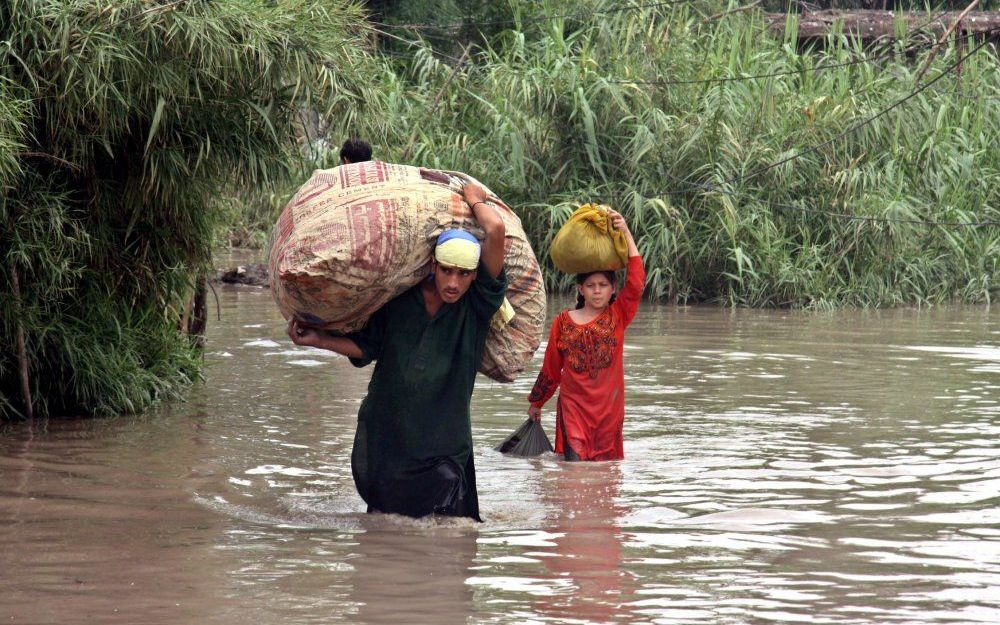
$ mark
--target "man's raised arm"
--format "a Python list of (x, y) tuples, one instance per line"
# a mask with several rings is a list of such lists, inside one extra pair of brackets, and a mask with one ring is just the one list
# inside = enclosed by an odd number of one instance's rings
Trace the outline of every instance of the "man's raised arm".
[(482, 187), (471, 182), (463, 187), (463, 199), (471, 208), (479, 225), (485, 233), (485, 239), (482, 244), (480, 261), (494, 279), (499, 276), (503, 269), (505, 254), (505, 226), (495, 206), (488, 199), (487, 193)]

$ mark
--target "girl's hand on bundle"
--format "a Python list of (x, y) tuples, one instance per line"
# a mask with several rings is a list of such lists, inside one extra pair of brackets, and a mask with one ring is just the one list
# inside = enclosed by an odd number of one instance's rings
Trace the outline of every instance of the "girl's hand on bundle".
[(541, 417), (541, 409), (538, 407), (530, 406), (527, 412), (528, 416), (534, 421), (539, 422)]
[(613, 209), (609, 209), (608, 214), (611, 220), (612, 225), (614, 229), (623, 232), (629, 232), (628, 227), (623, 216)]
[(621, 232), (625, 235), (628, 247), (628, 257), (639, 256), (639, 252), (632, 235), (622, 215), (612, 209), (608, 209), (608, 215), (614, 229)]

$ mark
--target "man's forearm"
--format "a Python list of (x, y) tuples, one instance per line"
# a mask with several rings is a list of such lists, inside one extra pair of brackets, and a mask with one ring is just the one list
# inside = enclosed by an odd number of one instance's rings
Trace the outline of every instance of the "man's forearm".
[(503, 269), (505, 250), (505, 241), (506, 233), (505, 226), (497, 211), (496, 207), (490, 202), (475, 202), (472, 208), (477, 221), (484, 232), (485, 238), (483, 242), (481, 259), (484, 265), (493, 277), (497, 277)]
[(321, 338), (316, 346), (348, 357), (349, 358), (363, 358), (363, 353), (359, 346), (352, 339), (341, 336), (335, 336), (324, 333), (321, 333)]

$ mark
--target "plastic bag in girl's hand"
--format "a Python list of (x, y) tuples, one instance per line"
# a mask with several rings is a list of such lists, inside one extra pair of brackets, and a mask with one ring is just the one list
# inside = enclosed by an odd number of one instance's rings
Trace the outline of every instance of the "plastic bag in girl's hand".
[(524, 457), (538, 456), (543, 453), (552, 452), (553, 448), (540, 422), (528, 418), (524, 423), (501, 443), (495, 449), (505, 454)]

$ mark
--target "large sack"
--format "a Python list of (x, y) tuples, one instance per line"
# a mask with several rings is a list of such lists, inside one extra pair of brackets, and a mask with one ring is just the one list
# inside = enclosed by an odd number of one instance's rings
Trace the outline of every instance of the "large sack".
[[(269, 259), (269, 273), (273, 295), (284, 318), (294, 316), (309, 326), (343, 333), (360, 329), (377, 309), (427, 276), (436, 237), (447, 228), (462, 227), (483, 238), (470, 209), (461, 199), (461, 187), (474, 179), (463, 174), (371, 161), (316, 171), (282, 211), (273, 235)], [(505, 267), (509, 284), (507, 297), (517, 314), (503, 329), (491, 328), (479, 371), (499, 382), (510, 382), (528, 364), (540, 342), (545, 315), (545, 294), (540, 268), (517, 215), (491, 192), (506, 227)]]
[(550, 257), (557, 268), (564, 273), (575, 274), (606, 270), (617, 270), (626, 267), (628, 262), (628, 247), (627, 240), (623, 232), (615, 230), (608, 215), (608, 207), (601, 205), (584, 204), (574, 212), (557, 233), (550, 246)]

